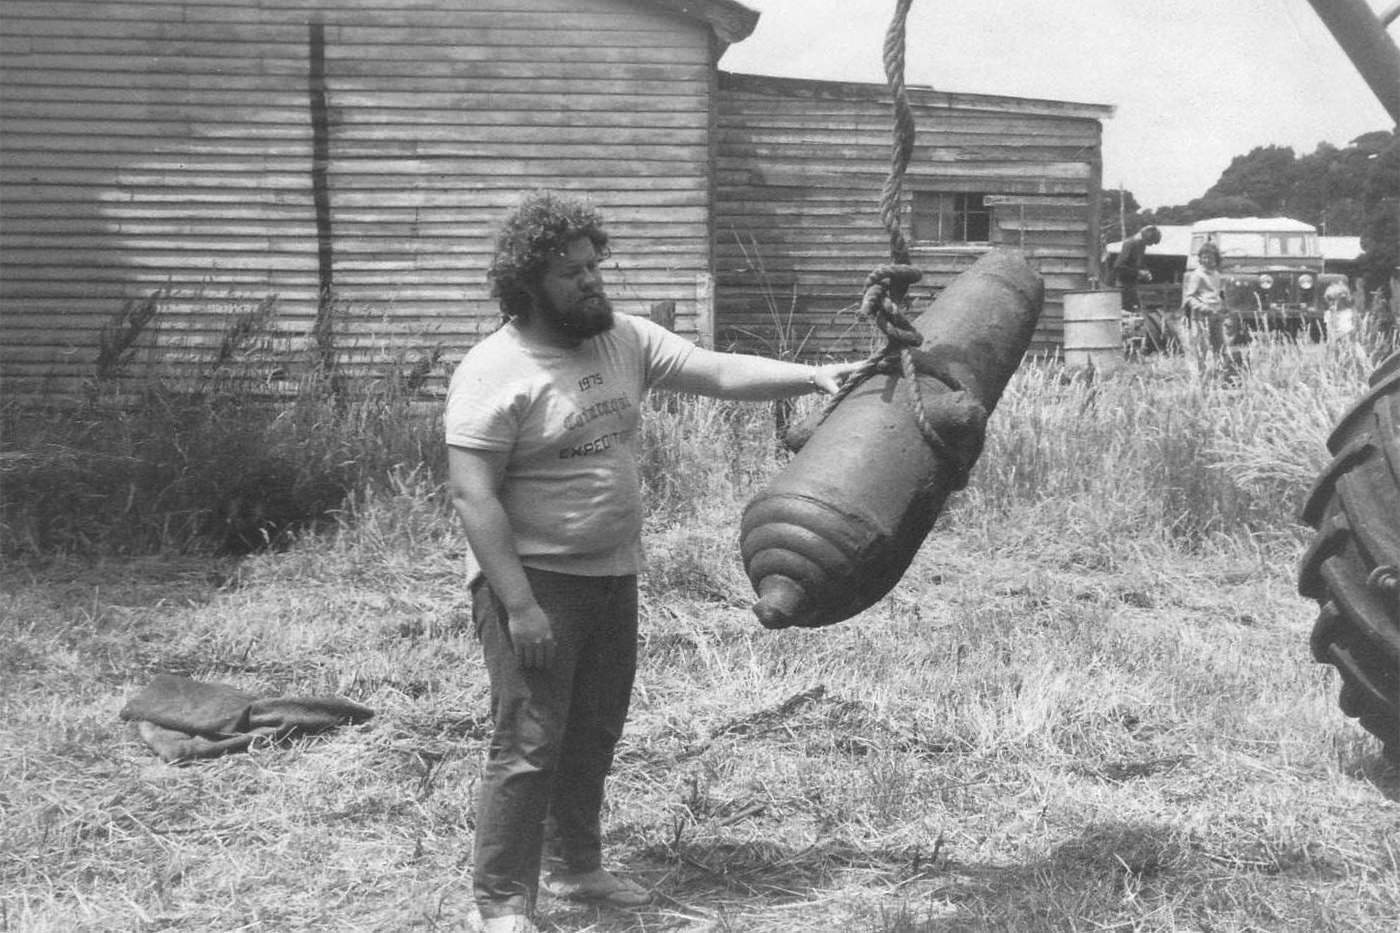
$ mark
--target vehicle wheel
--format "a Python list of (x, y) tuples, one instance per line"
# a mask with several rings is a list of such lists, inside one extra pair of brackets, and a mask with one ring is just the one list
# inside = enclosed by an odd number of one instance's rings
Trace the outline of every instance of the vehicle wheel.
[(1299, 593), (1318, 602), (1320, 610), (1310, 641), (1315, 660), (1335, 666), (1341, 677), (1339, 707), (1382, 741), (1387, 757), (1400, 761), (1400, 352), (1389, 357), (1371, 376), (1369, 392), (1338, 421), (1327, 443), (1334, 458), (1315, 483), (1302, 513), (1302, 520), (1317, 530), (1299, 568)]

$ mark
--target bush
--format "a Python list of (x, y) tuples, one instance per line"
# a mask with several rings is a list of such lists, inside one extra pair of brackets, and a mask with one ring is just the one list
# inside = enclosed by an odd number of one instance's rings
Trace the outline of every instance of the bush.
[(376, 395), (371, 386), (356, 402), (344, 403), (309, 390), (281, 405), (239, 394), (192, 395), (155, 387), (130, 404), (106, 404), (99, 400), (77, 408), (8, 409), (1, 413), (7, 453), (0, 461), (0, 550), (7, 554), (51, 552), (125, 554), (202, 550), (243, 553), (267, 546), (279, 546), (333, 515), (352, 493), (386, 482), (393, 469), (422, 463), (442, 475), (444, 458), (437, 440), (436, 414), (405, 399)]
[[(275, 405), (229, 383), (227, 388), (194, 394), (156, 386), (125, 406), (94, 398), (76, 409), (0, 410), (7, 445), (0, 457), (0, 548), (6, 553), (150, 553), (162, 550), (216, 550), (238, 553), (285, 542), (335, 516), (356, 498), (394, 490), (395, 475), (415, 470), (415, 488), (440, 497), (446, 474), (437, 403), (415, 401), (394, 379), (339, 385), (336, 393), (311, 380), (292, 398)], [(983, 527), (990, 543), (1018, 534), (1052, 535), (1070, 525), (1114, 543), (1157, 538), (1177, 548), (1200, 550), (1223, 540), (1298, 543), (1297, 509), (1326, 455), (1325, 438), (1341, 413), (1361, 394), (1373, 355), (1361, 344), (1337, 343), (1323, 347), (1262, 344), (1250, 348), (1250, 368), (1241, 386), (1226, 386), (1204, 379), (1182, 358), (1152, 360), (1096, 382), (1074, 377), (1056, 362), (1028, 361), (1014, 377), (990, 423), (987, 443), (967, 491), (950, 502), (949, 520)], [(641, 472), (650, 522), (666, 526), (714, 520), (716, 504), (730, 518), (784, 461), (770, 405), (660, 395), (644, 410)], [(823, 400), (806, 397), (795, 414), (815, 409)]]

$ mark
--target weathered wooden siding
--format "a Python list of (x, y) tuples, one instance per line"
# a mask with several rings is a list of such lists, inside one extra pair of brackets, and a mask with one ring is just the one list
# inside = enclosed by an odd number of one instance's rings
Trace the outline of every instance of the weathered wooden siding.
[(438, 344), (445, 350), (438, 377), (496, 321), (484, 278), (495, 224), (521, 191), (541, 185), (585, 192), (603, 209), (615, 242), (610, 286), (622, 310), (644, 313), (652, 301), (677, 299), (677, 330), (694, 334), (709, 291), (710, 109), (715, 42), (706, 24), (655, 4), (621, 0), (4, 0), (0, 24), (0, 385), (7, 393), (72, 390), (92, 375), (99, 331), (125, 303), (163, 291), (162, 309), (144, 339), (158, 343), (160, 358), (206, 365), (231, 321), (272, 294), (277, 297), (275, 337), (266, 353), (288, 375), (309, 352), (322, 279), (313, 175), (316, 19), (323, 24), (327, 221), (334, 291), (333, 339), (347, 363), (382, 368)]
[[(889, 259), (889, 238), (879, 219), (879, 195), (890, 169), (892, 121), (888, 92), (881, 86), (762, 78), (721, 73), (719, 82), (716, 190), (717, 343), (752, 349), (801, 349), (806, 354), (867, 352), (872, 340), (871, 326), (853, 314), (867, 272)], [(911, 88), (917, 135), (913, 158), (905, 176), (905, 219), (914, 190), (987, 193), (1006, 200), (995, 208), (993, 241), (1022, 249), (1046, 280), (1048, 298), (1035, 346), (1046, 349), (1060, 343), (1062, 292), (1083, 287), (1097, 252), (1097, 230), (1092, 228), (1099, 187), (1100, 118), (1112, 113), (1109, 107), (970, 95), (952, 95)], [(986, 246), (930, 246), (914, 244), (913, 261), (926, 275), (911, 293), (922, 304), (985, 251)]]

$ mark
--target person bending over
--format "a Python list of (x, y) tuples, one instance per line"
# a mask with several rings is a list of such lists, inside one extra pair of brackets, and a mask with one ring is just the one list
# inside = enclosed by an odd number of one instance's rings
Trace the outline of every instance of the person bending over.
[(1120, 289), (1122, 311), (1135, 313), (1142, 308), (1138, 288), (1143, 272), (1143, 266), (1147, 247), (1161, 242), (1161, 232), (1156, 226), (1148, 225), (1123, 241), (1119, 252), (1109, 271), (1113, 281)]

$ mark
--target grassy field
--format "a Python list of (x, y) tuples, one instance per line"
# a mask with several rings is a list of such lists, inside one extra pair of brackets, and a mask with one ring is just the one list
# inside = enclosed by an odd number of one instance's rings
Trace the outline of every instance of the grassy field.
[[(1389, 929), (1400, 914), (1400, 774), (1379, 756), (1379, 744), (1336, 710), (1336, 675), (1311, 660), (1306, 643), (1315, 607), (1294, 594), (1294, 574), (1307, 532), (1292, 520), (1325, 456), (1328, 428), (1362, 389), (1370, 361), (1353, 348), (1259, 348), (1242, 387), (1202, 380), (1179, 359), (1134, 366), (1100, 382), (1069, 379), (1054, 365), (1027, 365), (997, 409), (982, 460), (892, 595), (857, 618), (825, 630), (768, 632), (754, 622), (735, 538), (742, 503), (778, 465), (768, 408), (685, 400), (650, 413), (647, 446), (649, 572), (644, 582), (642, 668), (606, 816), (608, 859), (657, 890), (652, 908), (614, 913), (543, 901), (546, 931), (1367, 931)], [(192, 548), (120, 555), (16, 545), (0, 583), (0, 930), (466, 930), (474, 798), (487, 736), (486, 685), (460, 576), (462, 544), (430, 469), (401, 467), (352, 501), (335, 527), (252, 557), (207, 556)], [(184, 767), (162, 765), (117, 718), (124, 701), (162, 671), (273, 694), (340, 693), (375, 709), (373, 721), (314, 738)], [(11, 511), (11, 545), (34, 541), (35, 516)]]

